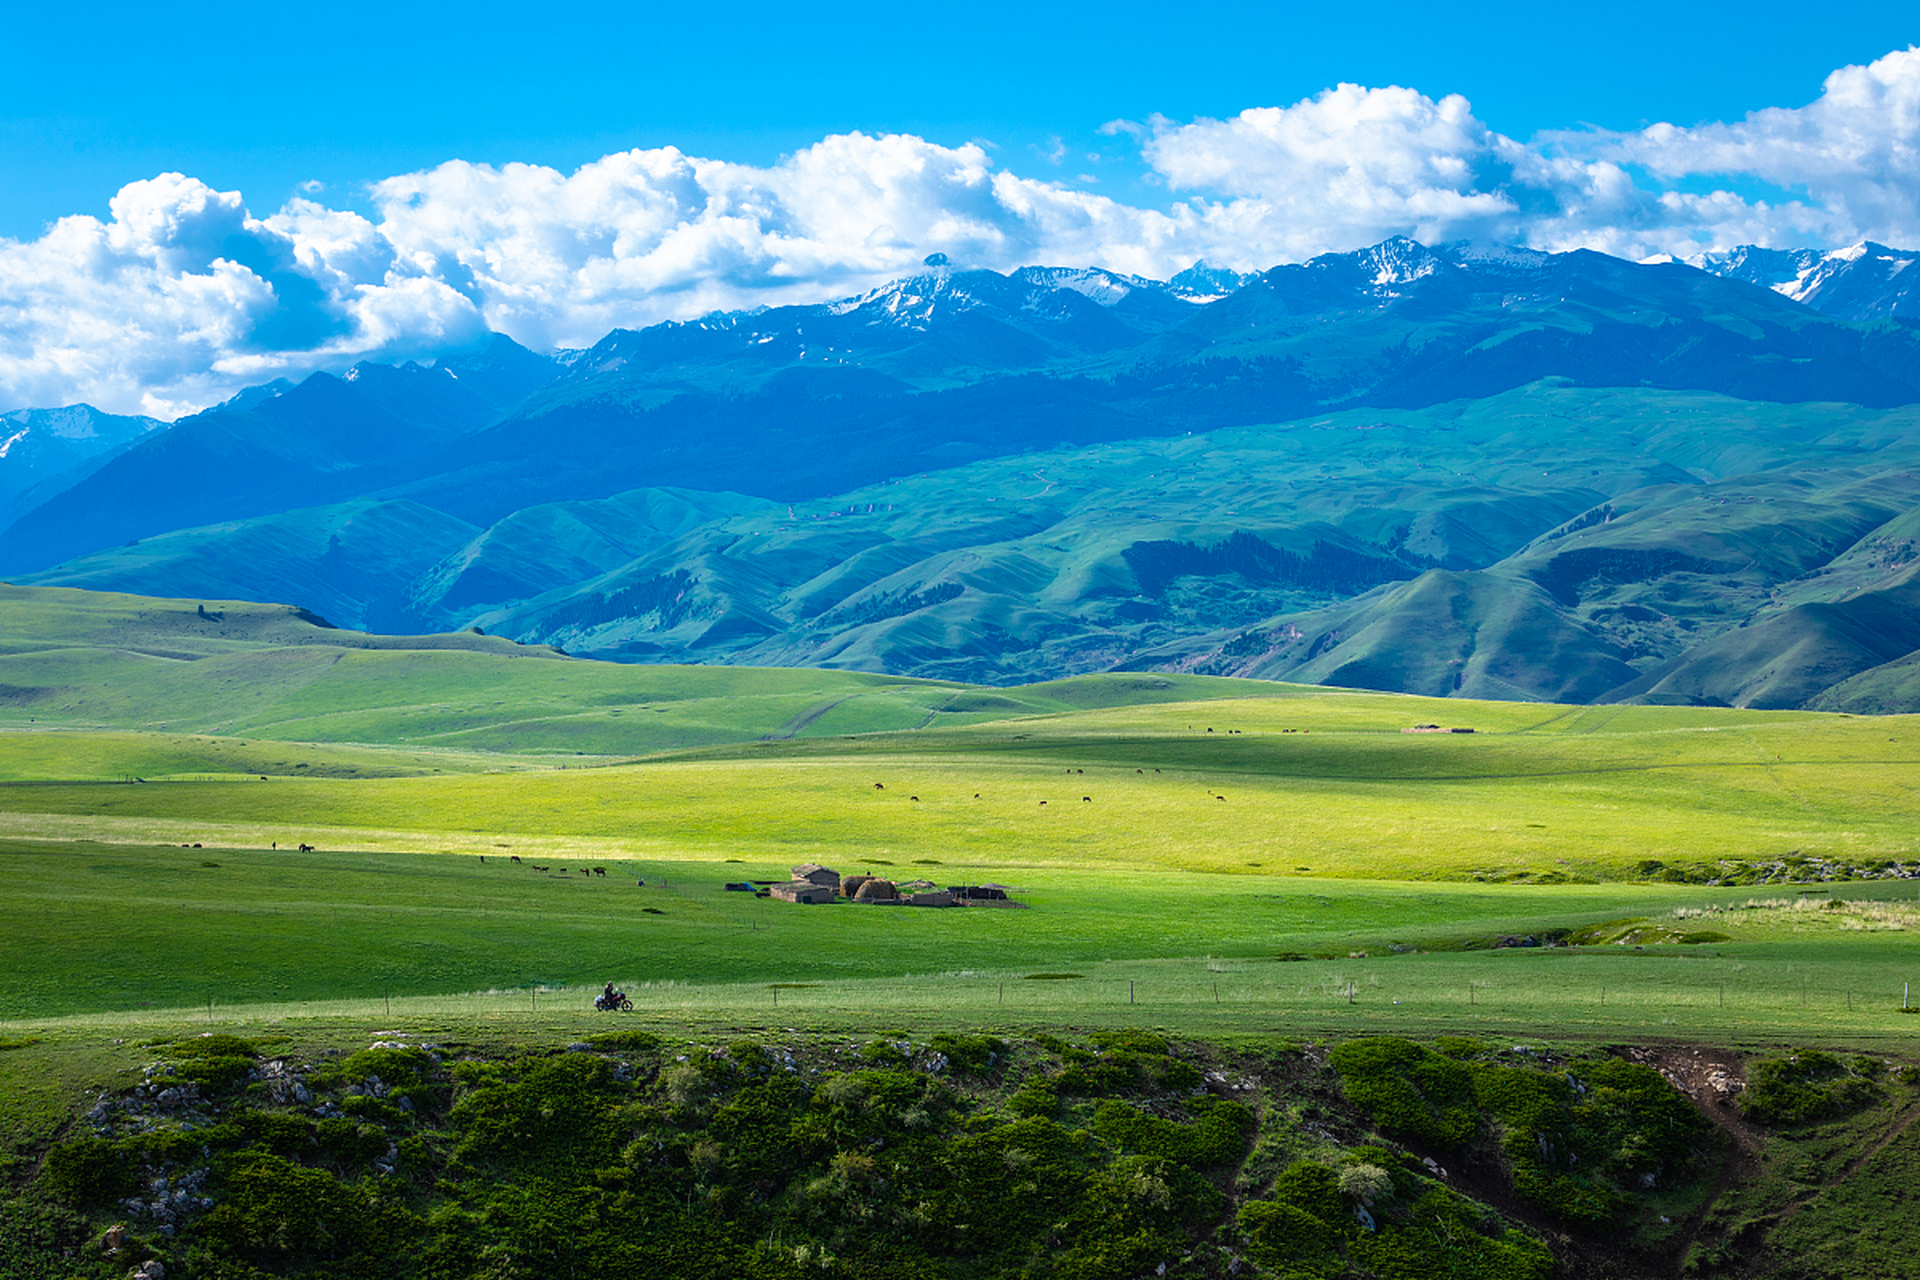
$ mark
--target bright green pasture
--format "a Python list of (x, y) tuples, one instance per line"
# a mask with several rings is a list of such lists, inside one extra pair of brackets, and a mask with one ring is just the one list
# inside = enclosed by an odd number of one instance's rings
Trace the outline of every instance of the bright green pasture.
[[(96, 1011), (197, 1010), (218, 1019), (385, 1013), (390, 998), (408, 1016), (530, 1017), (544, 998), (577, 1007), (602, 980), (617, 979), (660, 1017), (988, 1021), (1141, 1019), (1215, 1030), (1270, 1028), (1292, 1018), (1316, 1026), (1493, 1026), (1720, 1035), (1822, 1033), (1876, 1038), (1920, 1029), (1897, 1014), (1899, 982), (1920, 980), (1920, 908), (1903, 882), (1847, 886), (1846, 895), (1884, 902), (1873, 909), (1803, 909), (1790, 891), (1763, 910), (1740, 910), (1748, 894), (1671, 885), (1504, 885), (1230, 878), (1182, 872), (1031, 869), (1015, 881), (1027, 908), (933, 910), (845, 905), (804, 908), (723, 890), (723, 879), (782, 875), (781, 863), (600, 860), (511, 864), (504, 849), (485, 858), (383, 853), (160, 848), (0, 840), (0, 931), (10, 940), (0, 970), (0, 1018), (16, 1022)], [(1704, 923), (1730, 940), (1712, 944), (1458, 950), (1511, 936), (1629, 917), (1689, 931)], [(941, 881), (984, 879), (993, 866), (915, 867)]]
[(1007, 690), (847, 671), (717, 666), (641, 666), (569, 659), (552, 650), (469, 633), (416, 637), (371, 635), (321, 627), (288, 606), (164, 599), (0, 584), (0, 726), (131, 731), (296, 742), (376, 744), (433, 750), (554, 755), (636, 755), (728, 743), (920, 729), (1130, 702), (1261, 696), (1284, 687), (1263, 682), (1174, 675), (1096, 675)]
[(87, 780), (231, 779), (234, 775), (351, 778), (555, 767), (551, 757), (326, 743), (299, 743), (200, 735), (106, 731), (29, 730), (17, 727), (0, 727), (0, 783)]
[[(1774, 860), (1794, 854), (1864, 863), (1920, 857), (1920, 724), (1912, 717), (1882, 719), (1665, 708), (1567, 708), (1505, 703), (1442, 703), (1391, 695), (1292, 690), (1271, 698), (1093, 710), (943, 731), (753, 745), (611, 767), (412, 777), (244, 780), (0, 788), (0, 831), (18, 835), (261, 846), (271, 841), (484, 853), (496, 839), (543, 849), (664, 858), (764, 857), (781, 863), (927, 859), (1001, 868), (1149, 869), (1401, 879), (1500, 877), (1620, 878), (1642, 861)], [(1472, 735), (1400, 733), (1443, 712), (1480, 730)]]

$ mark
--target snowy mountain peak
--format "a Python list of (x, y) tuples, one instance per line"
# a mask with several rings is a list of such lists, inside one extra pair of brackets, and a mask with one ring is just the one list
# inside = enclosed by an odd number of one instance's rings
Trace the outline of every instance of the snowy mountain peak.
[(1115, 306), (1138, 288), (1163, 289), (1164, 285), (1158, 282), (1095, 268), (1023, 267), (1014, 272), (1010, 279), (1041, 289), (1049, 290), (1066, 289), (1078, 293), (1101, 306)]
[(1909, 271), (1920, 254), (1910, 250), (1893, 249), (1869, 240), (1835, 250), (1799, 249), (1787, 250), (1748, 246), (1690, 257), (1686, 261), (1704, 271), (1762, 286), (1834, 318), (1855, 321), (1920, 315), (1920, 272)]
[(1201, 258), (1188, 268), (1172, 276), (1167, 283), (1168, 291), (1182, 300), (1193, 303), (1203, 303), (1213, 301), (1231, 294), (1257, 276), (1211, 265)]

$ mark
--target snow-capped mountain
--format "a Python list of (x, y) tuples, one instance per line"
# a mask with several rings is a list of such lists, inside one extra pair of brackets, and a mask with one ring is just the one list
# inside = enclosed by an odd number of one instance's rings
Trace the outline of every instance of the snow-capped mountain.
[(110, 415), (85, 404), (47, 409), (18, 409), (0, 414), (0, 510), (33, 487), (103, 457), (167, 425), (151, 417)]
[(1833, 318), (1857, 322), (1894, 317), (1920, 317), (1920, 270), (1915, 270), (1920, 251), (1892, 249), (1869, 240), (1846, 248), (1828, 251), (1813, 249), (1770, 249), (1747, 245), (1722, 253), (1711, 253), (1685, 259), (1703, 271), (1764, 286)]

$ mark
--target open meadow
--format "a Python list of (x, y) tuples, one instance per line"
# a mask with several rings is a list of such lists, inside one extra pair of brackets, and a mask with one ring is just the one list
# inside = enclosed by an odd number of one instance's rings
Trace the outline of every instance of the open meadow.
[[(1920, 718), (1480, 702), (1191, 677), (1106, 675), (1003, 690), (839, 672), (606, 666), (469, 635), (380, 642), (317, 627), (284, 609), (106, 598), (8, 597), (0, 682), (0, 1158), (16, 1196), (0, 1203), (0, 1268), (58, 1278), (72, 1257), (101, 1277), (148, 1257), (197, 1279), (237, 1259), (272, 1274), (481, 1274), (621, 1273), (670, 1257), (675, 1275), (855, 1275), (830, 1250), (884, 1253), (933, 1222), (947, 1274), (1114, 1275), (1283, 1273), (1311, 1237), (1385, 1275), (1762, 1274), (1819, 1254), (1837, 1275), (1904, 1275), (1913, 1242), (1869, 1212), (1920, 1163), (1911, 984), (1920, 980)], [(801, 862), (936, 884), (1008, 885), (1015, 908), (792, 905), (725, 886), (784, 878)], [(977, 1205), (1042, 1196), (1057, 1207), (984, 1252), (964, 1241)], [(1394, 1204), (1376, 1240), (1316, 1187), (1358, 1182)], [(531, 1175), (570, 1188), (530, 1219), (520, 1186)], [(633, 1012), (593, 1013), (590, 997), (608, 980), (632, 994)]]

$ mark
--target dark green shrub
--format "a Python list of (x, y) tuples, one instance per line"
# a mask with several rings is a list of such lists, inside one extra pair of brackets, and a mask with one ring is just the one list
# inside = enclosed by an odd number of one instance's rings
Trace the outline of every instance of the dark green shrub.
[(1470, 1139), (1478, 1127), (1472, 1074), (1468, 1067), (1407, 1040), (1382, 1037), (1347, 1042), (1335, 1048), (1329, 1058), (1349, 1099), (1366, 1113), (1383, 1131), (1446, 1148), (1458, 1148)]
[(217, 1206), (189, 1228), (187, 1239), (212, 1245), (233, 1256), (261, 1267), (300, 1269), (324, 1262), (350, 1262), (352, 1271), (361, 1274), (393, 1274), (393, 1263), (409, 1250), (419, 1231), (420, 1221), (365, 1183), (346, 1185), (327, 1173), (267, 1153), (253, 1153), (231, 1162), (222, 1172)]
[(551, 1058), (524, 1057), (460, 1072), (471, 1089), (455, 1103), (448, 1116), (464, 1133), (455, 1155), (464, 1162), (482, 1158), (506, 1160), (535, 1171), (582, 1165), (611, 1164), (625, 1137), (619, 1111), (632, 1097), (631, 1088), (616, 1081), (610, 1062), (596, 1055), (574, 1053)]
[(994, 1036), (939, 1033), (931, 1037), (930, 1048), (947, 1058), (950, 1070), (961, 1075), (982, 1075), (995, 1068), (1005, 1061), (1009, 1046), (1002, 1040)]
[(1026, 1117), (1051, 1117), (1057, 1113), (1059, 1106), (1059, 1090), (1056, 1078), (1035, 1074), (1027, 1078), (1016, 1092), (1007, 1099), (1006, 1108), (1016, 1115)]
[(911, 1052), (890, 1040), (876, 1039), (866, 1044), (860, 1051), (862, 1058), (871, 1063), (886, 1067), (904, 1067), (911, 1064)]
[(601, 1051), (616, 1052), (648, 1058), (657, 1063), (664, 1051), (664, 1044), (658, 1037), (644, 1031), (632, 1030), (622, 1030), (590, 1036), (586, 1041)]
[(281, 1156), (295, 1157), (316, 1151), (320, 1143), (315, 1124), (304, 1117), (287, 1113), (246, 1109), (238, 1112), (233, 1122), (243, 1138), (265, 1150)]
[(1256, 1125), (1252, 1112), (1237, 1103), (1219, 1102), (1195, 1108), (1201, 1112), (1195, 1124), (1183, 1124), (1147, 1114), (1123, 1102), (1108, 1099), (1097, 1108), (1091, 1126), (1092, 1131), (1116, 1150), (1205, 1168), (1237, 1164), (1245, 1155)]
[(1881, 1092), (1872, 1082), (1857, 1075), (1836, 1056), (1820, 1051), (1803, 1049), (1787, 1057), (1759, 1061), (1749, 1066), (1747, 1088), (1741, 1096), (1741, 1108), (1748, 1117), (1770, 1125), (1792, 1126), (1851, 1113), (1877, 1100)]
[(173, 1059), (240, 1056), (252, 1059), (259, 1057), (259, 1051), (255, 1045), (244, 1039), (228, 1034), (216, 1033), (179, 1041), (166, 1047), (166, 1054)]
[(358, 1166), (385, 1154), (389, 1144), (386, 1134), (376, 1126), (345, 1118), (330, 1118), (316, 1122), (315, 1133), (322, 1158), (343, 1166)]
[(104, 1204), (129, 1195), (136, 1187), (134, 1170), (123, 1151), (115, 1143), (96, 1137), (84, 1137), (60, 1144), (50, 1151), (45, 1164), (44, 1175), (55, 1193), (66, 1203), (78, 1209)]

